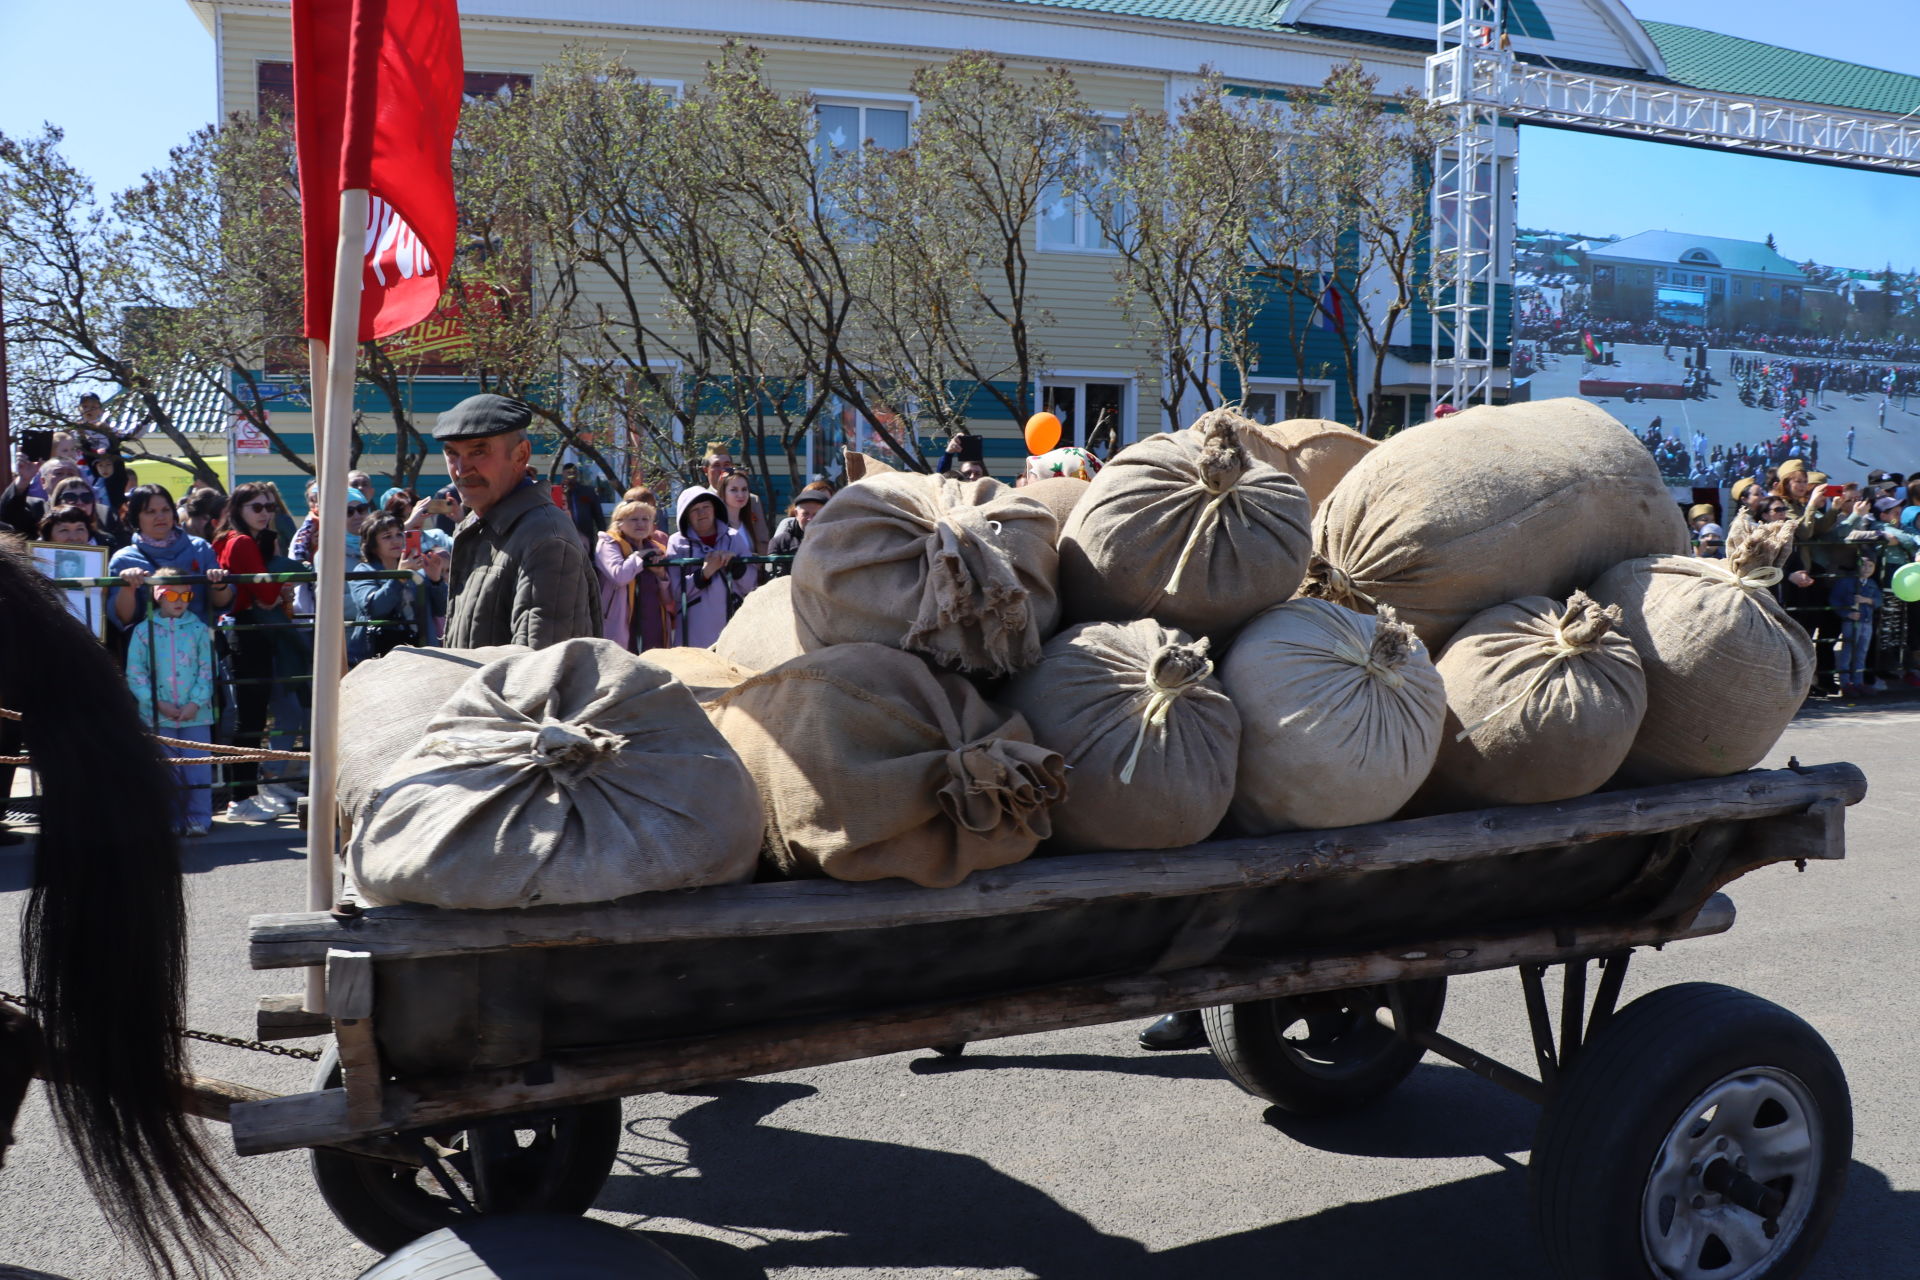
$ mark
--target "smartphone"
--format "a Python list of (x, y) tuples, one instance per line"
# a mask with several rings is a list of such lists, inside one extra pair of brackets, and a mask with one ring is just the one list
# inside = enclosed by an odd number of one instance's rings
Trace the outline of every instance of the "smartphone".
[(420, 530), (413, 529), (405, 531), (404, 555), (408, 557), (417, 558), (422, 554), (422, 535)]
[(1827, 484), (1821, 487), (1823, 492), (1827, 497), (1832, 498), (1840, 496), (1844, 490), (1844, 486), (1839, 484)]
[(50, 429), (40, 428), (29, 428), (19, 432), (19, 452), (23, 460), (45, 463), (51, 456), (53, 433)]

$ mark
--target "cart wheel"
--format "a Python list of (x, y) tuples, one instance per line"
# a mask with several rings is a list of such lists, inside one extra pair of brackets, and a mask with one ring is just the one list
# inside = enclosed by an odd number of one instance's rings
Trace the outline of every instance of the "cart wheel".
[(694, 1274), (658, 1244), (641, 1235), (599, 1221), (552, 1215), (515, 1214), (484, 1218), (433, 1232), (404, 1246), (360, 1274), (358, 1280), (694, 1280)]
[(1801, 1274), (1833, 1217), (1848, 1169), (1852, 1139), (1851, 1099), (1841, 1067), (1820, 1035), (1793, 1013), (1745, 991), (1694, 982), (1660, 989), (1633, 1002), (1609, 1021), (1577, 1058), (1543, 1113), (1531, 1171), (1535, 1212), (1555, 1276), (1570, 1280), (1786, 1280)]
[[(1242, 1089), (1298, 1116), (1333, 1115), (1365, 1106), (1390, 1093), (1416, 1066), (1425, 1052), (1376, 1020), (1376, 1011), (1388, 1004), (1388, 986), (1379, 985), (1298, 996), (1205, 1008), (1203, 1020), (1209, 1044), (1230, 1077)], [(1413, 1023), (1429, 1031), (1438, 1026), (1445, 1003), (1445, 977), (1399, 983)]]
[[(583, 1214), (590, 1208), (610, 1173), (622, 1133), (620, 1103), (614, 1100), (485, 1120), (465, 1129), (414, 1133), (445, 1153), (439, 1164), (452, 1186), (451, 1193), (432, 1170), (321, 1148), (311, 1150), (311, 1168), (323, 1199), (342, 1225), (362, 1242), (385, 1253), (442, 1228), (471, 1221), (475, 1208), (481, 1215), (515, 1213)], [(329, 1049), (316, 1072), (315, 1088), (339, 1087), (337, 1052)]]

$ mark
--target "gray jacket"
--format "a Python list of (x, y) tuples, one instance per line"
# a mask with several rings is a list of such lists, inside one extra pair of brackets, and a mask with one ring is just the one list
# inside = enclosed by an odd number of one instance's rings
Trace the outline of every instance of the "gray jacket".
[(573, 638), (589, 638), (601, 635), (600, 593), (591, 563), (569, 516), (551, 502), (545, 490), (528, 481), (507, 495), (487, 515), (470, 514), (455, 531), (451, 570), (451, 596), (444, 645), (455, 648), (518, 644), (540, 649)]

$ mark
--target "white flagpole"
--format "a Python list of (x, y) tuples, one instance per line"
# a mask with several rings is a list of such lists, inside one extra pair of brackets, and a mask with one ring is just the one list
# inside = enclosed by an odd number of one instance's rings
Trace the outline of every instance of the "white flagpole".
[[(345, 533), (350, 442), (360, 315), (362, 265), (370, 195), (365, 188), (342, 191), (328, 343), (310, 343), (310, 358), (324, 350), (326, 376), (324, 390), (316, 378), (314, 390), (315, 420), (319, 427), (319, 518), (315, 591), (314, 652), (311, 710), (308, 827), (308, 910), (329, 910), (334, 904), (336, 873), (339, 683), (344, 670), (345, 618)], [(307, 970), (306, 1011), (325, 1013), (324, 970), (313, 966)]]

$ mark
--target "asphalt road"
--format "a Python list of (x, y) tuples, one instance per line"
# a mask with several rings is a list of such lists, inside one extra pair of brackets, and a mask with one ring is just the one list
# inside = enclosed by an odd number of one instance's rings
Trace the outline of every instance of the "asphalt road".
[[(595, 1214), (655, 1234), (708, 1280), (754, 1277), (1244, 1277), (1523, 1280), (1545, 1274), (1528, 1215), (1525, 1169), (1535, 1121), (1533, 1107), (1453, 1067), (1428, 1062), (1388, 1101), (1364, 1116), (1312, 1123), (1275, 1119), (1223, 1078), (1206, 1052), (1150, 1056), (1134, 1050), (1130, 1024), (981, 1044), (955, 1064), (911, 1053), (747, 1082), (696, 1095), (629, 1100), (622, 1153)], [(1627, 997), (1678, 981), (1719, 980), (1763, 994), (1808, 1018), (1832, 1043), (1851, 1078), (1858, 1129), (1850, 1185), (1835, 1227), (1809, 1276), (1822, 1280), (1920, 1275), (1920, 1101), (1911, 1070), (1920, 1006), (1912, 925), (1920, 868), (1909, 856), (1920, 704), (1818, 707), (1793, 726), (1771, 762), (1853, 760), (1867, 771), (1874, 791), (1850, 816), (1846, 862), (1766, 869), (1733, 886), (1741, 917), (1731, 933), (1637, 958)], [(231, 1032), (247, 1029), (257, 993), (290, 988), (286, 974), (254, 974), (244, 965), (244, 918), (299, 902), (302, 871), (291, 833), (224, 833), (193, 849), (193, 1025)], [(0, 1276), (129, 1280), (137, 1274), (113, 1243), (35, 1097), (0, 1181)], [(332, 1220), (312, 1187), (303, 1152), (225, 1162), (232, 1178), (279, 1243), (245, 1274), (277, 1280), (347, 1280), (375, 1259)], [(1455, 981), (1444, 1029), (1515, 1064), (1529, 1062), (1517, 979), (1505, 972)], [(307, 1064), (200, 1045), (195, 1065), (203, 1073), (286, 1090), (304, 1086)], [(0, 850), (0, 988), (19, 973), (13, 952), (26, 863), (18, 850)]]

